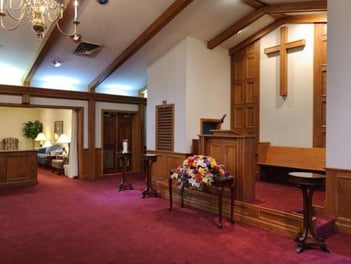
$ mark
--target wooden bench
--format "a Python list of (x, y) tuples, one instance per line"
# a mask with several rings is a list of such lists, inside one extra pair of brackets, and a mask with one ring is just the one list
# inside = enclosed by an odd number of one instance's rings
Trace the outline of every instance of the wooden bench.
[[(325, 173), (325, 168), (326, 164), (325, 159), (325, 148), (307, 147), (297, 147), (275, 146), (271, 146), (270, 143), (259, 143), (258, 146), (257, 159), (257, 163), (259, 170), (259, 177), (263, 180), (280, 179), (284, 181), (287, 180), (287, 174), (292, 171), (301, 171)], [(283, 173), (286, 177), (282, 176)]]

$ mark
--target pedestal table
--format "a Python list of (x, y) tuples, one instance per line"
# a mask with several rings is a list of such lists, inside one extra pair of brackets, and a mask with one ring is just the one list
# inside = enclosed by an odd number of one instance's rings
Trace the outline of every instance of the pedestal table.
[(120, 191), (128, 189), (132, 190), (133, 189), (132, 184), (129, 183), (126, 171), (127, 164), (131, 157), (131, 153), (130, 152), (124, 153), (126, 152), (118, 152), (116, 156), (117, 156), (117, 160), (118, 158), (122, 163), (122, 179), (120, 184), (117, 190)]
[(289, 172), (289, 181), (294, 184), (301, 189), (303, 197), (303, 227), (295, 240), (297, 243), (296, 253), (301, 253), (304, 248), (319, 246), (323, 251), (329, 252), (330, 251), (326, 245), (323, 238), (317, 237), (312, 221), (313, 214), (312, 213), (312, 202), (313, 194), (316, 188), (321, 187), (325, 185), (325, 180), (326, 176), (324, 174), (307, 172)]

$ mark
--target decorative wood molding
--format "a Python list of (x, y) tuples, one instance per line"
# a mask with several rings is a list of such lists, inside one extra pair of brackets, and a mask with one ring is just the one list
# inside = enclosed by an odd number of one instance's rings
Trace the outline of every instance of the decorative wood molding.
[(124, 96), (105, 94), (94, 93), (73, 91), (63, 90), (47, 89), (43, 88), (37, 89), (39, 88), (20, 86), (4, 85), (0, 85), (0, 94), (17, 95), (21, 96), (24, 94), (28, 95), (32, 97), (41, 97), (56, 98), (67, 99), (86, 100), (93, 99), (96, 101), (100, 101), (117, 103), (130, 104), (141, 104), (146, 105), (146, 98), (129, 96)]
[(26, 94), (23, 94), (22, 97), (22, 104), (30, 104), (30, 95)]

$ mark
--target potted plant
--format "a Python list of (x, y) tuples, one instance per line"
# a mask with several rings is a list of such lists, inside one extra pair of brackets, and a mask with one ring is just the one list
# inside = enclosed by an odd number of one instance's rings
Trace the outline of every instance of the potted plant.
[(37, 120), (35, 121), (29, 121), (23, 124), (23, 135), (28, 138), (35, 139), (40, 132), (42, 132), (43, 128), (43, 124), (39, 121)]

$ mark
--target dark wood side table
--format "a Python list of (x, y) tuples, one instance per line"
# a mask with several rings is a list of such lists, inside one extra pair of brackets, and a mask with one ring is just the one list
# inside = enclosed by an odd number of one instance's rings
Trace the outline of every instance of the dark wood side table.
[(131, 190), (133, 189), (132, 184), (131, 185), (128, 181), (128, 178), (126, 173), (126, 169), (127, 163), (129, 160), (130, 162), (131, 154), (129, 151), (128, 153), (118, 152), (116, 156), (117, 156), (117, 160), (118, 158), (122, 163), (122, 179), (120, 184), (117, 190), (120, 191), (128, 189)]
[[(233, 216), (234, 210), (234, 193), (235, 187), (234, 180), (234, 176), (223, 176), (225, 177), (220, 177), (216, 178), (212, 186), (214, 186), (217, 192), (218, 198), (218, 209), (219, 219), (218, 226), (219, 228), (223, 228), (222, 219), (222, 210), (223, 194), (225, 186), (230, 188), (231, 203), (230, 208), (231, 219), (231, 224), (234, 224), (234, 220)], [(171, 212), (172, 208), (173, 201), (172, 192), (172, 183), (173, 181), (170, 175), (169, 180), (169, 191), (170, 205), (169, 209)], [(184, 191), (184, 187), (182, 188), (180, 197), (181, 199), (181, 207), (184, 207), (184, 196), (182, 195)], [(172, 176), (172, 171), (171, 174)]]
[(289, 172), (289, 181), (294, 184), (301, 189), (303, 196), (303, 216), (304, 220), (302, 229), (295, 240), (297, 243), (296, 253), (301, 253), (305, 248), (319, 246), (322, 250), (326, 252), (330, 252), (329, 248), (326, 245), (322, 238), (317, 237), (312, 221), (313, 214), (312, 213), (312, 202), (313, 194), (316, 188), (321, 187), (325, 185), (325, 180), (326, 176), (324, 174), (307, 172)]
[(146, 186), (143, 192), (142, 193), (141, 198), (145, 198), (147, 196), (151, 196), (158, 197), (159, 195), (158, 191), (154, 190), (152, 186), (152, 178), (151, 169), (152, 163), (154, 163), (157, 159), (157, 155), (155, 154), (143, 154), (141, 157), (142, 160), (144, 164), (144, 170), (146, 175), (145, 180), (146, 178)]

